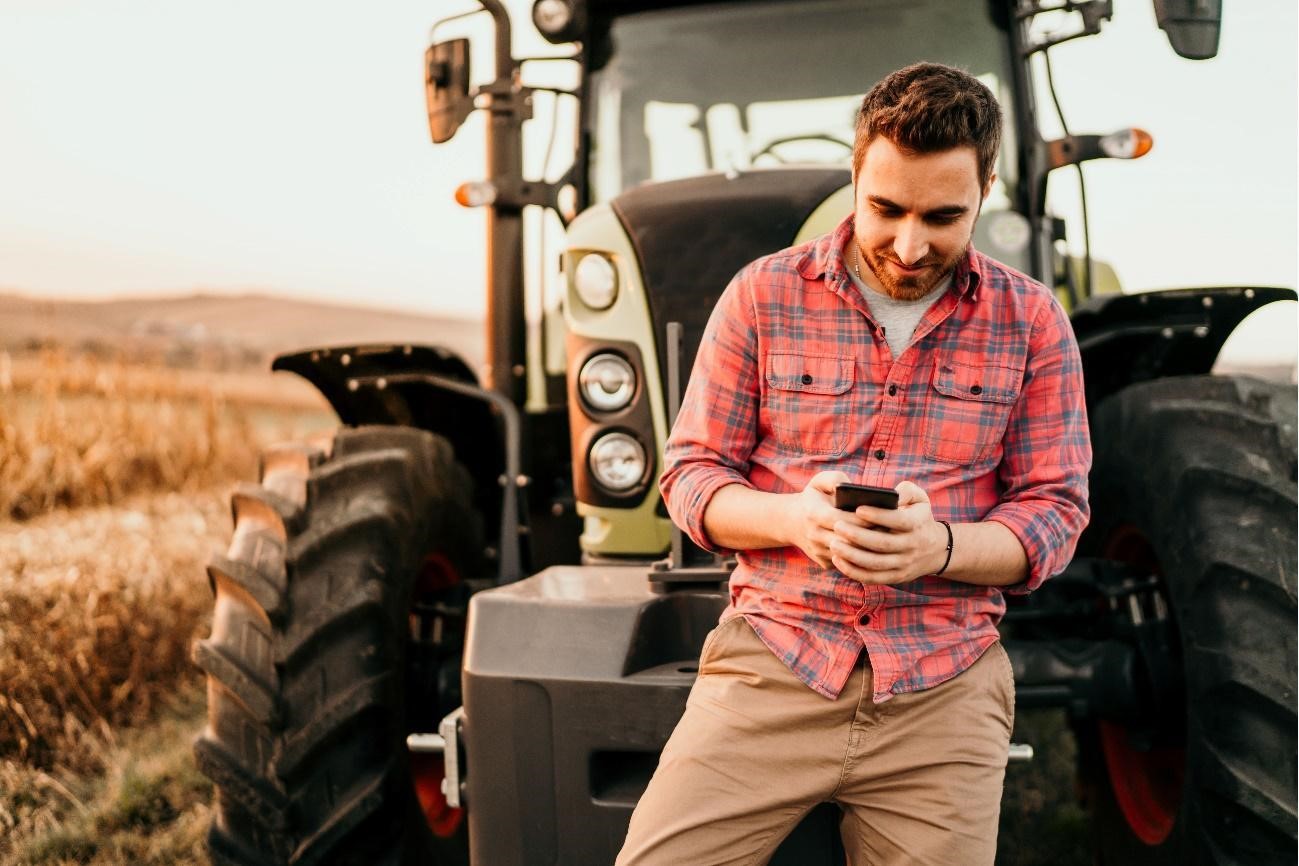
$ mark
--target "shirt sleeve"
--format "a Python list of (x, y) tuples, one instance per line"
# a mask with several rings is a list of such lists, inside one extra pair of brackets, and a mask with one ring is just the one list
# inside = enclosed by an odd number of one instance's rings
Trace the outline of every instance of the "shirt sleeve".
[(1027, 554), (1029, 569), (1028, 579), (1002, 589), (1012, 594), (1027, 594), (1064, 569), (1072, 557), (1078, 539), (1089, 518), (1087, 478), (1092, 458), (1080, 353), (1067, 314), (1053, 296), (1034, 320), (1022, 392), (1011, 414), (1003, 444), (1004, 456), (997, 473), (1004, 491), (1000, 502), (985, 518), (1005, 525), (1015, 534)]
[(705, 531), (702, 517), (714, 493), (724, 486), (737, 483), (753, 489), (748, 479), (749, 459), (757, 438), (759, 400), (756, 323), (750, 287), (743, 270), (728, 286), (717, 303), (706, 326), (680, 409), (664, 449), (664, 472), (658, 484), (671, 519), (702, 549), (728, 556), (736, 551), (714, 544)]

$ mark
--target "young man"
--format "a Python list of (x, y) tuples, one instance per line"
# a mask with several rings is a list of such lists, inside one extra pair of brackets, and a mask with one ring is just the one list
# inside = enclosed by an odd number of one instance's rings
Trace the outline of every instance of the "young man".
[[(703, 548), (737, 552), (729, 605), (705, 643), (687, 708), (631, 821), (619, 864), (763, 864), (800, 819), (819, 802), (835, 801), (843, 808), (842, 836), (852, 864), (992, 864), (1014, 704), (1013, 675), (995, 627), (1004, 611), (1003, 591), (1027, 593), (1066, 565), (1087, 519), (1086, 482), (1090, 456), (1079, 355), (1067, 317), (1048, 288), (976, 252), (969, 246), (973, 227), (993, 181), (1003, 117), (991, 91), (961, 70), (920, 63), (894, 73), (870, 90), (859, 112), (853, 161), (855, 209), (830, 236), (758, 260), (737, 274), (711, 316), (667, 451), (661, 489), (672, 517)], [(891, 487), (901, 495), (896, 511), (862, 507), (854, 515), (832, 508), (832, 491), (841, 481)]]

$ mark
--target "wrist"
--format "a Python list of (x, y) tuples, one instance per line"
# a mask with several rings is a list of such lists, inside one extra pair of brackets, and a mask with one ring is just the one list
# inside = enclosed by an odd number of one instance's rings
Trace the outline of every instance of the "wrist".
[(936, 576), (944, 574), (950, 569), (953, 549), (953, 531), (949, 522), (936, 520), (933, 523), (931, 536), (935, 539), (935, 548), (930, 561), (934, 568), (929, 573)]

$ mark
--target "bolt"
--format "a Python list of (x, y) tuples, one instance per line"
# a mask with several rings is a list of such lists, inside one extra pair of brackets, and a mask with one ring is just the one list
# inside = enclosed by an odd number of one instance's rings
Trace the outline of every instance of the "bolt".
[(1247, 299), (1253, 299), (1255, 296), (1255, 290), (1251, 288), (1247, 288), (1244, 292), (1244, 297)]
[(375, 387), (379, 390), (385, 390), (388, 383), (386, 378), (380, 376), (375, 382)]
[(344, 353), (340, 358), (340, 364), (345, 367), (350, 365), (351, 361), (351, 357), (350, 354)]
[(1170, 327), (1164, 327), (1161, 332), (1161, 336), (1166, 339), (1172, 339), (1174, 336), (1174, 330)]
[(359, 382), (355, 379), (349, 379), (347, 382), (347, 387), (349, 391), (354, 392), (358, 391), (360, 386)]
[(1202, 299), (1202, 306), (1205, 308), (1212, 308), (1214, 301), (1213, 297), (1209, 296), (1204, 296)]

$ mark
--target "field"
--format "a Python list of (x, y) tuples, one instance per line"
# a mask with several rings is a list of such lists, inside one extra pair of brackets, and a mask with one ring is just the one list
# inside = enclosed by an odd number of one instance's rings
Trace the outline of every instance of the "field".
[(224, 547), (231, 527), (225, 496), (234, 479), (254, 477), (260, 447), (332, 424), (332, 416), (310, 388), (288, 376), (184, 370), (48, 353), (32, 356), (0, 355), (0, 665), (5, 685), (0, 694), (0, 863), (199, 863), (210, 788), (193, 768), (189, 749), (202, 717), (200, 678), (188, 659), (191, 641), (204, 633), (211, 598), (203, 566), (210, 553)]

